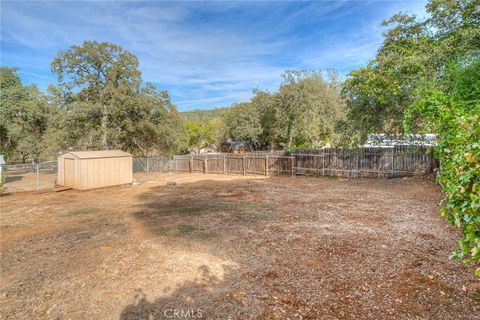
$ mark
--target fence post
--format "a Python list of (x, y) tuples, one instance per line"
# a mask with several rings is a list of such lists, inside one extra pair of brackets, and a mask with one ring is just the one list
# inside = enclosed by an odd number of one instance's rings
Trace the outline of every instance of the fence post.
[(193, 173), (193, 155), (190, 155), (189, 164), (189, 172), (192, 173)]
[(226, 171), (226, 156), (227, 155), (223, 154), (223, 172), (225, 175)]
[(246, 173), (246, 171), (245, 158), (246, 158), (243, 154), (242, 157), (242, 162), (243, 174), (245, 177)]
[(146, 160), (146, 173), (149, 174), (149, 158), (147, 155)]
[(290, 157), (291, 161), (291, 176), (294, 176), (294, 169), (295, 171), (294, 167), (294, 163), (295, 157), (293, 156)]
[(325, 152), (323, 149), (322, 154), (323, 152), (322, 159), (322, 176), (325, 176)]
[(268, 155), (265, 155), (265, 175), (267, 176), (269, 175), (268, 168)]
[(360, 161), (360, 157), (358, 153), (358, 152), (357, 148), (355, 151), (356, 157), (355, 161), (357, 166), (356, 167), (357, 171), (356, 176), (357, 179), (359, 176), (358, 169), (359, 171), (359, 165), (358, 165)]
[(40, 189), (39, 176), (39, 165), (40, 164), (36, 163), (36, 189), (38, 190)]
[(394, 150), (395, 152), (395, 147), (392, 148), (391, 161), (391, 178), (395, 177), (394, 176), (394, 162), (395, 154)]
[(207, 156), (204, 156), (204, 174), (207, 174), (208, 170), (207, 165)]

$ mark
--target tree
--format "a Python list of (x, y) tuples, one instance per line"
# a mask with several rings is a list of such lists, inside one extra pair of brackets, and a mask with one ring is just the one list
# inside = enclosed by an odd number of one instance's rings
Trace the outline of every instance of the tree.
[(145, 156), (161, 152), (171, 153), (177, 152), (187, 145), (187, 133), (175, 106), (171, 102), (167, 91), (160, 91), (151, 84), (142, 85), (141, 73), (138, 69), (138, 59), (132, 54), (118, 46), (106, 42), (86, 41), (80, 46), (72, 46), (69, 50), (60, 52), (52, 63), (52, 71), (58, 75), (59, 87), (50, 87), (50, 98), (60, 111), (57, 115), (56, 122), (69, 127), (68, 134), (59, 134), (49, 130), (48, 135), (60, 148), (101, 149), (121, 148)]
[(275, 95), (261, 90), (254, 90), (254, 96), (251, 101), (252, 106), (258, 111), (260, 117), (261, 131), (258, 144), (260, 148), (274, 150), (282, 141), (281, 137), (285, 127), (281, 124), (280, 111), (275, 102)]
[(131, 103), (130, 98), (138, 94), (141, 82), (141, 74), (138, 68), (138, 59), (132, 54), (118, 46), (106, 42), (86, 41), (80, 46), (72, 46), (69, 51), (60, 51), (52, 63), (52, 72), (57, 74), (61, 89), (75, 101), (70, 107), (77, 118), (78, 122), (83, 122), (79, 127), (86, 131), (78, 135), (87, 137), (82, 143), (86, 146), (107, 149), (118, 146), (121, 125), (124, 101)]
[(0, 71), (0, 132), (1, 140), (0, 153), (6, 155), (7, 159), (11, 162), (18, 160), (25, 162), (28, 158), (36, 162), (42, 151), (42, 139), (47, 127), (48, 116), (52, 111), (46, 103), (45, 98), (35, 86), (24, 86), (17, 74), (17, 69), (2, 67)]
[(347, 120), (342, 128), (351, 127), (346, 131), (359, 133), (360, 142), (366, 140), (368, 133), (381, 132), (393, 135), (403, 135), (404, 110), (416, 100), (415, 89), (426, 79), (434, 79), (441, 76), (447, 63), (453, 59), (461, 59), (475, 51), (478, 55), (478, 45), (480, 41), (478, 6), (475, 0), (433, 0), (428, 3), (427, 11), (431, 16), (421, 21), (415, 17), (400, 13), (384, 22), (384, 26), (391, 28), (384, 35), (384, 42), (377, 55), (366, 67), (352, 71), (344, 84), (342, 92), (347, 104)]
[(220, 118), (212, 118), (212, 119), (208, 121), (208, 125), (212, 128), (214, 138), (215, 138), (212, 144), (214, 144), (218, 151), (218, 148), (219, 150), (221, 144), (227, 139), (228, 129), (224, 119)]
[(291, 148), (292, 146), (313, 147), (320, 146), (332, 142), (334, 135), (335, 123), (342, 118), (344, 106), (336, 89), (336, 85), (327, 83), (319, 72), (295, 71), (288, 71), (283, 74), (284, 82), (275, 96), (275, 104), (279, 110), (277, 116), (285, 129), (286, 148)]
[(139, 150), (142, 156), (148, 156), (158, 152), (176, 153), (187, 146), (187, 133), (182, 120), (174, 105), (171, 103), (169, 95), (167, 91), (160, 91), (151, 84), (147, 84), (146, 88), (142, 88), (136, 100), (126, 110), (128, 114), (122, 125), (122, 144), (132, 150)]
[(188, 133), (188, 146), (194, 149), (195, 153), (200, 153), (201, 149), (207, 147), (216, 141), (216, 137), (215, 136), (213, 127), (208, 124), (204, 124), (196, 121), (186, 121), (185, 126)]
[(236, 105), (227, 113), (225, 121), (228, 127), (229, 137), (235, 140), (246, 141), (254, 145), (258, 145), (260, 136), (262, 132), (262, 129), (260, 121), (260, 115), (257, 109), (251, 103), (241, 103)]

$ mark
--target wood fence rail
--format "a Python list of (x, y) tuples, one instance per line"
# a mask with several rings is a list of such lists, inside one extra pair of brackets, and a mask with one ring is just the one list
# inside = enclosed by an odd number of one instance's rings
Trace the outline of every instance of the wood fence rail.
[(363, 177), (375, 177), (382, 178), (432, 174), (439, 165), (433, 156), (433, 148), (428, 146), (396, 146), (392, 147), (371, 147), (347, 149), (339, 148), (327, 148), (315, 150), (299, 150), (295, 152), (255, 153), (237, 154), (221, 153), (190, 155), (181, 155), (170, 157), (136, 158), (134, 162), (134, 168), (140, 168), (146, 172), (158, 171), (200, 173), (234, 174), (247, 175), (314, 175), (350, 177), (354, 178)]

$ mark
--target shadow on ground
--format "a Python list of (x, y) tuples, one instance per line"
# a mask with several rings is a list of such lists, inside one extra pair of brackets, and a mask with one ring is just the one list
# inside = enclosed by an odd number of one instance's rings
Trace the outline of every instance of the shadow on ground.
[(221, 231), (233, 227), (241, 227), (254, 228), (258, 223), (275, 218), (275, 212), (272, 205), (260, 195), (265, 186), (265, 181), (249, 180), (245, 181), (247, 188), (238, 188), (238, 182), (226, 181), (212, 181), (206, 180), (192, 183), (170, 186), (159, 186), (153, 187), (138, 197), (141, 207), (132, 214), (153, 237), (164, 236), (189, 237), (201, 240), (219, 236)]
[[(212, 275), (207, 265), (199, 268), (199, 274), (196, 281), (188, 281), (167, 296), (158, 298), (152, 301), (148, 301), (148, 297), (144, 294), (142, 290), (137, 290), (134, 298), (134, 302), (124, 308), (120, 316), (120, 320), (157, 319), (225, 319), (229, 318), (233, 315), (242, 317), (247, 317), (246, 311), (241, 301), (234, 291), (234, 284), (231, 279), (225, 279), (221, 280)], [(230, 270), (225, 274), (235, 274), (235, 270)]]
[[(157, 186), (138, 196), (141, 207), (132, 215), (149, 234), (152, 239), (168, 240), (171, 245), (195, 243), (195, 248), (235, 262), (239, 268), (225, 267), (222, 279), (214, 276), (206, 263), (201, 267), (196, 280), (186, 281), (166, 294), (151, 300), (139, 288), (132, 304), (123, 309), (120, 319), (229, 319), (276, 319), (293, 318), (314, 319), (323, 318), (350, 319), (354, 314), (358, 319), (393, 318), (425, 318), (450, 319), (454, 315), (473, 316), (478, 309), (471, 296), (449, 278), (452, 270), (466, 274), (467, 270), (459, 271), (460, 266), (446, 260), (452, 239), (440, 239), (436, 236), (445, 224), (434, 224), (426, 231), (422, 226), (432, 222), (428, 217), (420, 215), (411, 216), (411, 209), (396, 203), (408, 199), (413, 209), (421, 205), (423, 201), (408, 193), (396, 199), (391, 198), (397, 187), (381, 181), (366, 182), (356, 181), (340, 183), (323, 179), (312, 181), (312, 191), (307, 191), (302, 184), (286, 183), (281, 179), (266, 180), (224, 181), (201, 181), (173, 186)], [(418, 235), (420, 231), (430, 234), (441, 250), (432, 253), (430, 242)], [(363, 192), (374, 184), (375, 197), (362, 202)], [(396, 228), (401, 215), (413, 221), (403, 228)], [(380, 215), (386, 223), (379, 224), (371, 222)], [(462, 301), (468, 301), (468, 309)]]

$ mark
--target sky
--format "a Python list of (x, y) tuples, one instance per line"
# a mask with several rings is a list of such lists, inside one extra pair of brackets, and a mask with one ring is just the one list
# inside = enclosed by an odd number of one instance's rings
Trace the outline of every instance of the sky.
[(57, 84), (57, 78), (50, 70), (50, 64), (59, 51), (66, 50), (87, 40), (106, 41), (117, 44), (137, 56), (144, 81), (154, 83), (158, 88), (168, 90), (174, 103), (180, 111), (214, 108), (250, 100), (254, 88), (275, 92), (282, 80), (281, 73), (288, 69), (326, 70), (334, 67), (343, 77), (355, 69), (363, 66), (374, 57), (383, 40), (381, 22), (399, 11), (425, 16), (425, 1), (312, 1), (308, 2), (292, 1), (255, 1), (173, 2), (147, 1), (143, 2), (113, 1), (5, 1), (1, 0), (0, 60), (1, 66), (18, 67), (23, 83), (37, 85), (44, 91), (50, 83)]

